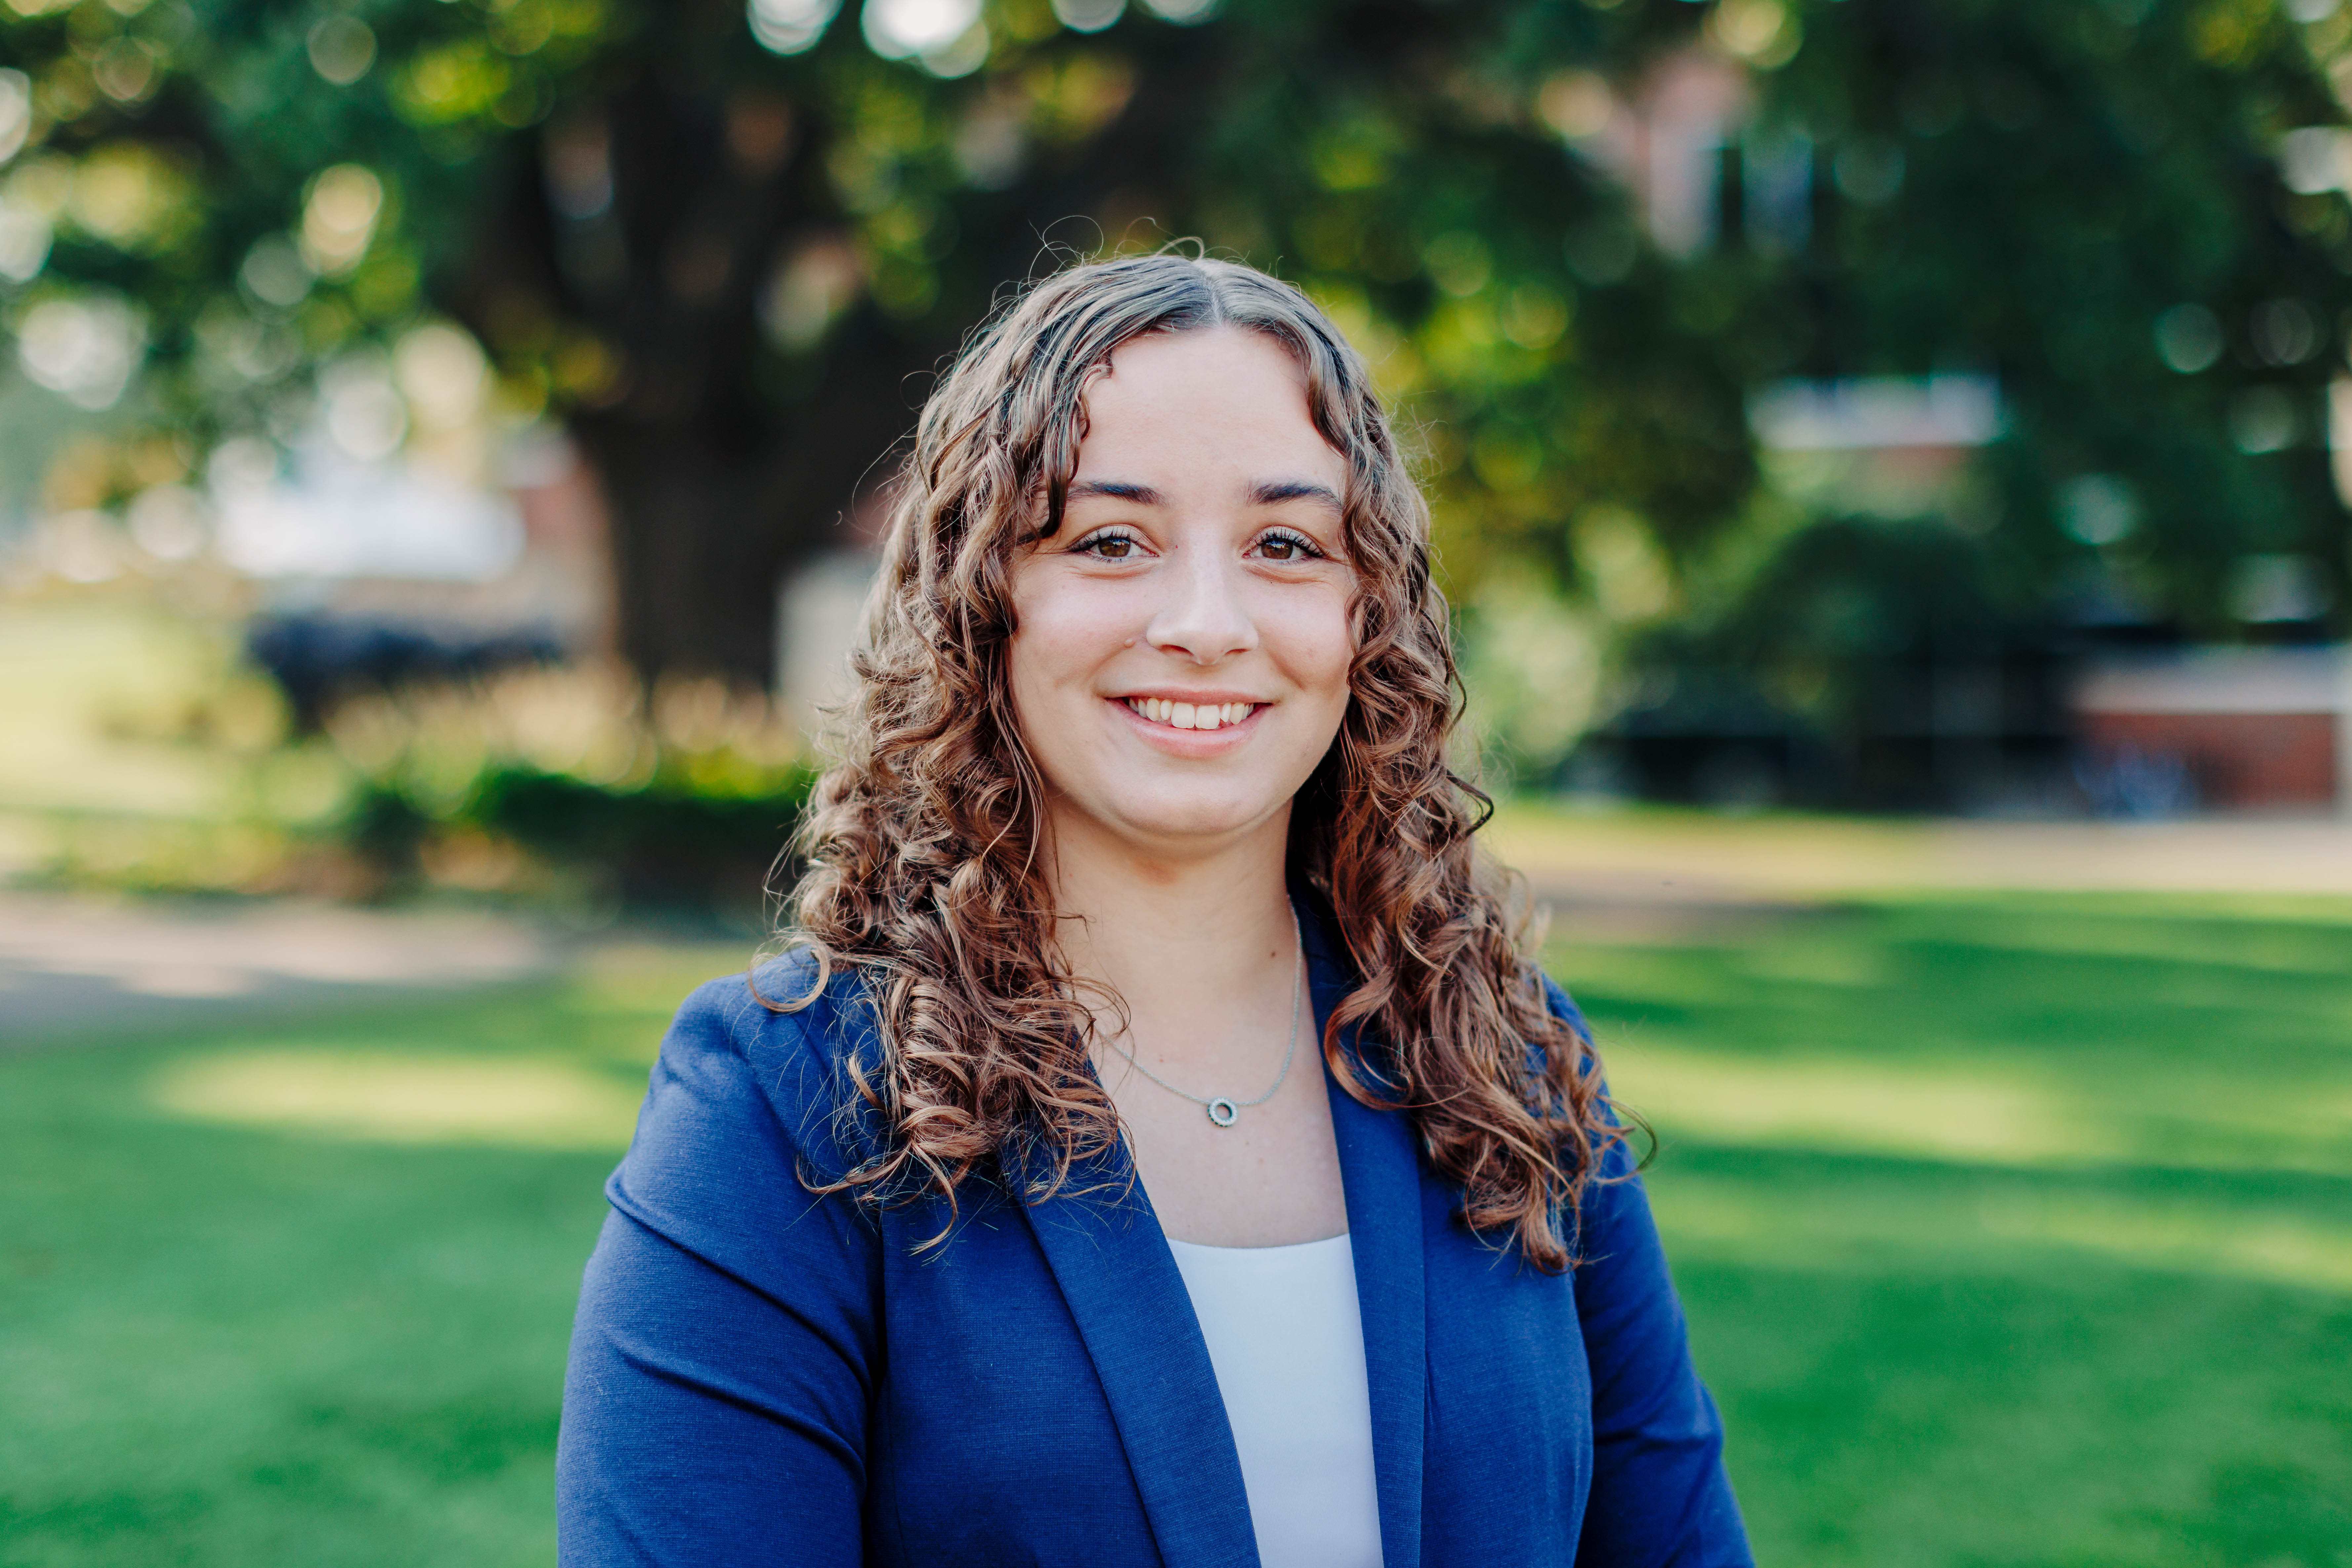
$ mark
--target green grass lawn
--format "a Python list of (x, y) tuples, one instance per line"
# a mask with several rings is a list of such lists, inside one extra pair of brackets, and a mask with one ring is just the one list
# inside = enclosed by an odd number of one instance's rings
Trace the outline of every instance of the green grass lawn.
[[(746, 950), (614, 954), (571, 984), (197, 1038), (168, 1047), (122, 1041), (0, 1055), (0, 1565), (543, 1565), (553, 1561), (552, 1467), (563, 1354), (580, 1271), (604, 1213), (601, 1194), (667, 1014), (691, 984), (740, 963)], [(436, 1105), (436, 1089), (470, 1096), (477, 1114), (453, 1124)]]
[[(1621, 1098), (1654, 1121), (1664, 1142), (1651, 1177), (1761, 1561), (1780, 1565), (2352, 1565), (2352, 911), (2337, 907), (2008, 897), (1880, 903), (1756, 921), (1665, 943), (1558, 945), (1549, 960), (1594, 1016)], [(599, 1192), (667, 1013), (689, 984), (741, 956), (712, 950), (614, 953), (565, 984), (157, 1043), (89, 1042), (0, 1057), (0, 1565), (545, 1564), (553, 1555), (550, 1494), (562, 1361), (577, 1273), (603, 1212)]]
[(1592, 1014), (1621, 1098), (1654, 1121), (1664, 1143), (1650, 1182), (1706, 1374), (1726, 1410), (1733, 1470), (1761, 1563), (1778, 1565), (2352, 1565), (2352, 910), (2260, 904), (2011, 897), (1878, 905), (1802, 916), (1689, 947), (1559, 947), (1549, 959)]

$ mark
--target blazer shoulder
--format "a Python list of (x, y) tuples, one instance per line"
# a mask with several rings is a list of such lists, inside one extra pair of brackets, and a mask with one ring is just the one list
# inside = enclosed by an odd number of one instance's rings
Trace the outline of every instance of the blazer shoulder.
[[(1636, 1156), (1628, 1134), (1648, 1135), (1646, 1125), (1635, 1119), (1631, 1127), (1611, 1094), (1594, 1034), (1582, 1012), (1568, 993), (1550, 974), (1539, 972), (1550, 1013), (1574, 1031), (1580, 1055), (1579, 1070), (1597, 1077), (1600, 1096), (1595, 1110), (1606, 1145), (1595, 1172), (1605, 1188), (1636, 1177), (1643, 1161)], [(1543, 1064), (1533, 1056), (1546, 1047), (1531, 1042), (1529, 1047), (1533, 1065), (1539, 1068)]]
[(756, 1092), (802, 1159), (835, 1175), (861, 1163), (874, 1148), (870, 1115), (855, 1080), (860, 1069), (870, 1071), (878, 1063), (878, 1042), (862, 976), (835, 965), (824, 973), (813, 952), (798, 950), (756, 964), (746, 972), (706, 982), (686, 997), (664, 1042), (656, 1079), (707, 1088), (716, 1099)]
[(707, 981), (691, 992), (678, 1008), (673, 1030), (689, 1047), (724, 1051), (777, 1067), (803, 1059), (813, 1065), (835, 1066), (846, 1061), (874, 1031), (862, 976), (839, 965), (823, 967), (814, 953), (803, 948), (761, 961), (746, 971)]
[(1547, 972), (1538, 969), (1538, 973), (1544, 990), (1549, 1008), (1554, 1016), (1566, 1023), (1590, 1046), (1592, 1037), (1591, 1029), (1580, 1009), (1562, 985)]

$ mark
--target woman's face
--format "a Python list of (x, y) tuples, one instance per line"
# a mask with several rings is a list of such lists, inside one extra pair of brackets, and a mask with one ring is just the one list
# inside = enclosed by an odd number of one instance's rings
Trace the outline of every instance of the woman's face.
[(1191, 857), (1260, 832), (1281, 833), (1290, 800), (1330, 747), (1349, 701), (1353, 574), (1343, 554), (1340, 502), (1347, 466), (1309, 420), (1305, 374), (1283, 348), (1257, 333), (1221, 328), (1137, 339), (1118, 350), (1085, 396), (1085, 431), (1062, 528), (1018, 557), (1012, 580), (1016, 622), (1008, 665), (1017, 721), (1049, 788), (1058, 844), (1101, 834), (1144, 853)]

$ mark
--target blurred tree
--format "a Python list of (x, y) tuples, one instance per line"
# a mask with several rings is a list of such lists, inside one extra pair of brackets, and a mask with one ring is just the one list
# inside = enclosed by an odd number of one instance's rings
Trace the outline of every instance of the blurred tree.
[[(919, 404), (927, 380), (1001, 288), (1067, 251), (1147, 246), (1188, 234), (1307, 282), (1362, 336), (1430, 447), (1458, 567), (1530, 549), (1570, 571), (1559, 519), (1596, 498), (1615, 500), (1681, 541), (1729, 516), (1752, 478), (1739, 395), (1717, 338), (1674, 311), (1674, 275), (1636, 247), (1624, 198), (1588, 164), (1566, 156), (1538, 110), (1544, 84), (1564, 62), (1623, 70), (1693, 31), (1680, 8), (1404, 3), (1240, 5), (1225, 15), (1122, 15), (1117, 2), (870, 0), (861, 16), (832, 17), (830, 0), (694, 0), (649, 10), (610, 0), (385, 0), (354, 6), (159, 0), (17, 0), (0, 34), (26, 113), (5, 200), (20, 237), (8, 315), (21, 335), (65, 318), (150, 355), (158, 420), (206, 444), (240, 428), (289, 434), (338, 361), (439, 310), (487, 342), (511, 402), (566, 417), (616, 503), (625, 643), (643, 668), (767, 673), (778, 574), (824, 540)], [(1579, 280), (1565, 236), (1605, 258)]]
[(1717, 0), (1706, 30), (1718, 50), (1748, 60), (1750, 100), (1722, 137), (1716, 235), (1683, 265), (1684, 298), (1732, 300), (1750, 374), (1767, 378), (1977, 377), (2000, 389), (2000, 428), (1965, 466), (1952, 453), (1766, 452), (1758, 504), (1700, 550), (1680, 552), (1679, 597), (1617, 634), (1624, 681), (1610, 729), (1651, 793), (1743, 797), (1767, 752), (1780, 776), (1761, 793), (1840, 805), (1943, 806), (2062, 790), (2067, 729), (2053, 680), (2071, 656), (2107, 639), (2313, 639), (2347, 626), (2347, 518), (2330, 475), (2331, 396), (2352, 305), (2352, 159), (2334, 81), (2351, 82), (2352, 14), (2334, 0), (2094, 0), (2071, 7), (2000, 0)]
[[(1537, 577), (1625, 647), (1751, 647), (1792, 563), (1836, 558), (1911, 574), (1956, 552), (2008, 638), (2074, 601), (2207, 636), (2344, 624), (2344, 513), (2328, 487), (2323, 404), (2352, 289), (2352, 165), (2329, 79), (2352, 49), (2352, 14), (2331, 0), (0, 0), (0, 307), (28, 372), (89, 407), (111, 401), (143, 358), (139, 410), (155, 435), (76, 456), (78, 495), (125, 498), (237, 431), (291, 437), (343, 366), (446, 314), (487, 344), (510, 408), (567, 421), (615, 503), (626, 647), (643, 669), (767, 674), (779, 574), (834, 537), (943, 362), (1001, 288), (1057, 255), (1194, 237), (1303, 281), (1358, 335), (1426, 450), (1446, 568), (1458, 587)], [(1747, 397), (1776, 379), (1951, 370), (1997, 376), (2008, 423), (1979, 484), (1926, 503), (1948, 544), (1864, 548), (1867, 508), (1761, 502)], [(1871, 710), (1866, 647), (1925, 646), (1916, 625), (1872, 639), (1782, 647), (1821, 724)], [(1871, 592), (1885, 616), (1933, 601), (1896, 583)], [(1820, 555), (1789, 539), (1828, 527)]]
[[(2352, 37), (2352, 15), (2332, 0), (2094, 0), (2059, 7), (2025, 0), (1813, 0), (1803, 11), (1805, 46), (1778, 70), (1759, 73), (1760, 104), (1741, 146), (1750, 167), (1792, 141), (1811, 146), (1823, 179), (1809, 242), (1782, 256), (1750, 224), (1738, 248), (1761, 306), (1790, 324), (1801, 374), (1980, 372), (1999, 377), (2009, 428), (1990, 455), (1999, 499), (1969, 519), (2019, 600), (2095, 597), (2131, 602), (2147, 619), (2200, 636), (2231, 636), (2287, 605), (2247, 603), (2264, 558), (2303, 562), (2302, 622), (2344, 602), (2346, 518), (2328, 475), (2326, 395), (2352, 292), (2352, 209), (2346, 205), (2340, 108), (2325, 74)], [(1726, 0), (1717, 17), (1777, 10), (1775, 0)]]

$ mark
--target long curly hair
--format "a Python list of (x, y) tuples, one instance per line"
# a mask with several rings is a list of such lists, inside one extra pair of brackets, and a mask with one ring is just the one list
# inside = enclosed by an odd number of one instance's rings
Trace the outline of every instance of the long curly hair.
[(1028, 1196), (1053, 1192), (1119, 1138), (1118, 1112), (1089, 1067), (1096, 1016), (1055, 939), (1057, 912), (1042, 857), (1046, 788), (1016, 721), (1005, 667), (1015, 624), (1009, 577), (1021, 551), (1058, 530), (1082, 436), (1084, 392), (1118, 347), (1139, 336), (1224, 327), (1264, 334), (1301, 364), (1316, 428), (1347, 461), (1342, 537), (1358, 581), (1349, 703), (1335, 742), (1293, 805), (1291, 866), (1331, 907), (1359, 983), (1329, 1016), (1321, 1048), (1337, 1081), (1363, 1104), (1409, 1112), (1432, 1164), (1458, 1186), (1467, 1225), (1547, 1270), (1567, 1268), (1579, 1199), (1620, 1130), (1604, 1100), (1591, 1042), (1550, 1007), (1545, 983), (1473, 851), (1491, 803), (1447, 762), (1459, 691), (1444, 600), (1432, 577), (1428, 517), (1359, 354), (1299, 289), (1242, 265), (1164, 253), (1074, 265), (1027, 288), (977, 332), (926, 404), (894, 503), (847, 700), (797, 847), (805, 865), (779, 936), (814, 950), (818, 965), (813, 999), (836, 970), (862, 978), (876, 1013), (879, 1056), (845, 1064), (852, 1090), (883, 1135), (861, 1164), (821, 1185), (877, 1195), (934, 1191), (953, 1209), (960, 1185), (994, 1163), (1031, 1172)]

